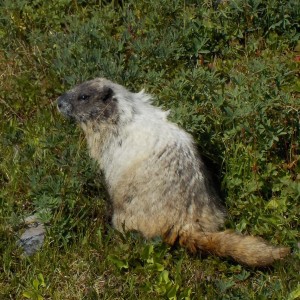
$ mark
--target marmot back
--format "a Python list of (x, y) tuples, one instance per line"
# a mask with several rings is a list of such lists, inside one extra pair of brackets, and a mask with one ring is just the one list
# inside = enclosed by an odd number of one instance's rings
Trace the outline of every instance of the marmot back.
[(167, 113), (158, 108), (151, 105), (151, 97), (143, 92), (133, 94), (123, 87), (103, 78), (96, 79), (82, 83), (61, 96), (58, 100), (58, 109), (65, 115), (76, 120), (81, 126), (86, 136), (90, 154), (98, 163), (104, 174), (108, 189), (113, 205), (113, 226), (119, 230), (138, 230), (147, 238), (161, 236), (168, 243), (172, 245), (177, 241), (194, 253), (198, 250), (216, 254), (220, 256), (229, 256), (242, 263), (252, 266), (262, 266), (271, 264), (274, 260), (283, 258), (289, 253), (289, 249), (284, 247), (274, 247), (259, 238), (248, 236), (243, 236), (231, 231), (218, 231), (224, 224), (225, 212), (214, 189), (209, 181), (206, 169), (195, 148), (192, 137), (176, 125), (167, 120)]

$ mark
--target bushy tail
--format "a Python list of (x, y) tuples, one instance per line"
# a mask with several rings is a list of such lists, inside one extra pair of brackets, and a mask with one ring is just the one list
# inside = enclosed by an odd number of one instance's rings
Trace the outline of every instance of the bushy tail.
[(199, 250), (209, 253), (212, 253), (222, 257), (231, 257), (235, 260), (243, 264), (255, 267), (260, 266), (266, 266), (271, 264), (275, 261), (283, 258), (290, 253), (290, 249), (286, 247), (275, 247), (258, 237), (248, 236), (244, 236), (229, 230), (225, 231), (217, 232), (197, 232), (193, 234), (187, 233), (182, 234), (179, 238), (179, 243), (183, 246), (187, 247), (190, 251), (195, 252)]

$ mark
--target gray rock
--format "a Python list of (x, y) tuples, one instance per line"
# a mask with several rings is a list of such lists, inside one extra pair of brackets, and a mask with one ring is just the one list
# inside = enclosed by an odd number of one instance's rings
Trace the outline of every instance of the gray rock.
[(45, 236), (45, 229), (44, 224), (41, 223), (35, 215), (34, 215), (27, 217), (24, 221), (24, 222), (27, 227), (27, 228), (24, 233), (20, 236), (18, 243), (24, 250), (25, 254), (29, 256), (33, 254), (40, 249), (43, 244)]

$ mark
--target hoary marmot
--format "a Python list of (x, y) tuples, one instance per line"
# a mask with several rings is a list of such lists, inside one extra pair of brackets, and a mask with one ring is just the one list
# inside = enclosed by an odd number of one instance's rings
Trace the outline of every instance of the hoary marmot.
[(289, 248), (283, 247), (275, 247), (257, 237), (241, 235), (229, 230), (219, 231), (220, 227), (224, 224), (225, 212), (220, 204), (218, 196), (209, 181), (205, 167), (195, 148), (192, 137), (176, 125), (167, 120), (167, 113), (151, 104), (151, 97), (142, 91), (138, 93), (132, 93), (122, 86), (103, 78), (97, 78), (78, 85), (58, 98), (58, 107), (61, 113), (76, 120), (85, 132), (90, 154), (98, 163), (104, 174), (108, 190), (113, 206), (113, 226), (118, 230), (133, 230), (141, 232), (146, 239), (161, 236), (167, 244), (173, 245), (177, 241), (192, 252), (201, 251), (218, 255), (224, 257), (229, 256), (241, 263), (253, 266), (263, 266), (271, 264), (274, 260), (281, 259), (289, 253)]

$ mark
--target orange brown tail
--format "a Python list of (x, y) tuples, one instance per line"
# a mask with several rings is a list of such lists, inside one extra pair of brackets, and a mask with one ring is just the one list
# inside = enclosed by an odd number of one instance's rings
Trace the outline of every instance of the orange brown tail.
[(258, 237), (248, 236), (244, 236), (229, 230), (219, 232), (198, 232), (193, 234), (187, 233), (181, 234), (179, 237), (179, 244), (187, 248), (192, 252), (196, 252), (198, 250), (224, 257), (231, 257), (238, 262), (244, 264), (254, 267), (261, 266), (266, 266), (271, 264), (276, 260), (282, 259), (290, 253), (290, 249), (286, 247), (275, 247)]

